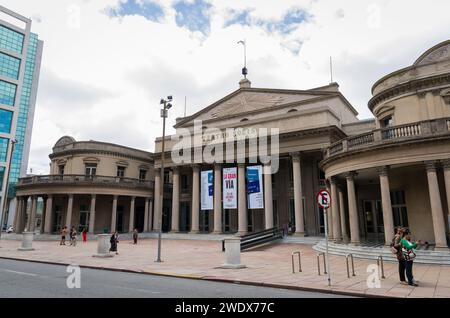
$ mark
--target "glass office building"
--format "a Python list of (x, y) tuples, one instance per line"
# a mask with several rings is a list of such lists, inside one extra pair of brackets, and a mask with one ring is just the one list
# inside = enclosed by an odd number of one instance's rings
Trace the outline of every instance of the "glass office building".
[[(15, 186), (19, 177), (26, 175), (27, 169), (35, 107), (43, 43), (39, 40), (37, 35), (31, 32), (31, 20), (0, 6), (0, 203), (1, 223), (3, 228), (13, 224), (15, 205)], [(5, 205), (5, 211), (2, 210)]]

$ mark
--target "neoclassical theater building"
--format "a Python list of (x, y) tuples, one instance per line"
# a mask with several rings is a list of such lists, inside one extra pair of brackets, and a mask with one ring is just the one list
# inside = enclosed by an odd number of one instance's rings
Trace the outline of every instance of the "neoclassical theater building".
[[(411, 66), (389, 74), (375, 83), (372, 89), (373, 98), (367, 103), (375, 119), (359, 120), (355, 109), (340, 91), (337, 83), (305, 90), (254, 88), (248, 79), (241, 80), (237, 90), (190, 116), (176, 119), (176, 134), (164, 138), (165, 149), (162, 154), (162, 138), (156, 138), (154, 154), (121, 146), (96, 142), (78, 142), (68, 137), (61, 138), (52, 150), (50, 175), (20, 179), (17, 193), (19, 201), (16, 223), (19, 231), (26, 227), (43, 226), (43, 232), (56, 232), (63, 225), (88, 226), (91, 233), (114, 229), (125, 232), (135, 227), (142, 231), (158, 230), (160, 216), (163, 232), (244, 234), (280, 226), (296, 236), (320, 236), (324, 234), (324, 214), (315, 201), (319, 190), (326, 188), (331, 192), (331, 207), (326, 214), (330, 237), (337, 241), (359, 243), (370, 241), (385, 243), (391, 241), (395, 226), (409, 227), (415, 237), (443, 249), (448, 249), (450, 197), (450, 40), (429, 48)], [(261, 145), (261, 136), (251, 133), (265, 128), (278, 130), (277, 162), (262, 160), (251, 145)], [(224, 152), (214, 156), (223, 160), (210, 161), (196, 155), (221, 142), (225, 143)], [(42, 224), (35, 223), (38, 197), (44, 198)], [(233, 128), (246, 142), (229, 141), (227, 130)], [(161, 181), (164, 185), (163, 210), (160, 205)], [(273, 139), (260, 149), (272, 150)], [(165, 170), (163, 181), (160, 172), (163, 157)], [(179, 149), (181, 140), (186, 147)]]
[(125, 232), (132, 231), (135, 227), (142, 232), (151, 229), (154, 181), (153, 166), (153, 154), (148, 152), (108, 143), (93, 141), (76, 141), (71, 137), (66, 136), (59, 139), (53, 148), (53, 152), (49, 156), (51, 161), (50, 166), (50, 175), (43, 175), (21, 178), (17, 186), (17, 195), (18, 203), (14, 223), (14, 227), (17, 233), (21, 233), (24, 229), (44, 233), (59, 233), (63, 226), (75, 226), (79, 232), (86, 228), (90, 234), (114, 231)]

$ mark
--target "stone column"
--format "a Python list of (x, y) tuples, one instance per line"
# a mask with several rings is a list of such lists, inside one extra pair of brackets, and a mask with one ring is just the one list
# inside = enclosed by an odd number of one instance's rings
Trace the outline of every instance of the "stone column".
[(180, 193), (180, 179), (179, 168), (175, 166), (172, 170), (173, 191), (172, 198), (172, 215), (171, 228), (171, 232), (179, 232), (179, 223)]
[(341, 224), (341, 229), (342, 239), (347, 242), (349, 238), (348, 233), (346, 218), (345, 202), (343, 190), (339, 187), (338, 186), (339, 205)]
[(117, 208), (118, 196), (116, 195), (114, 196), (113, 197), (112, 211), (111, 218), (111, 233), (115, 232), (116, 230), (116, 226), (117, 220), (116, 222), (117, 214)]
[(153, 200), (149, 199), (149, 224), (148, 222), (149, 226), (149, 231), (152, 231), (153, 230), (152, 226), (153, 222), (152, 221), (154, 217), (153, 215), (154, 213), (153, 207), (154, 207), (153, 201), (154, 199)]
[(51, 233), (52, 218), (53, 210), (53, 197), (52, 195), (48, 195), (46, 203), (46, 212), (44, 224), (44, 233)]
[(91, 197), (90, 209), (89, 228), (88, 230), (89, 234), (94, 234), (95, 228), (95, 223), (96, 205), (96, 194), (92, 194)]
[(239, 162), (238, 167), (238, 235), (245, 235), (248, 231), (248, 226), (247, 207), (246, 184), (246, 176), (245, 172), (246, 172), (245, 164)]
[(448, 209), (447, 213), (448, 224), (450, 228), (450, 160), (444, 160), (443, 163), (444, 176), (445, 182), (446, 194)]
[(66, 216), (66, 225), (69, 231), (71, 229), (72, 221), (73, 204), (73, 200), (74, 198), (73, 194), (69, 194), (68, 199), (67, 211)]
[(349, 216), (350, 224), (350, 235), (352, 244), (359, 244), (360, 242), (359, 226), (358, 215), (356, 195), (355, 188), (354, 180), (355, 172), (349, 172), (346, 176), (347, 183), (348, 201)]
[(264, 193), (265, 215), (265, 229), (269, 229), (274, 227), (273, 208), (272, 182), (272, 175), (271, 166), (269, 163), (268, 165), (264, 165)]
[(28, 225), (28, 231), (30, 232), (34, 232), (35, 228), (35, 223), (37, 208), (37, 198), (36, 196), (32, 196), (32, 203), (29, 220)]
[(159, 217), (161, 201), (160, 199), (161, 193), (161, 169), (157, 168), (159, 169), (155, 169), (155, 185), (154, 194), (155, 192), (154, 199), (154, 209), (153, 226), (153, 230), (158, 231), (159, 229)]
[(223, 232), (222, 229), (222, 168), (220, 164), (215, 164), (214, 167), (214, 227), (213, 234), (220, 234)]
[(390, 244), (394, 235), (394, 224), (392, 208), (391, 202), (389, 181), (389, 177), (388, 175), (389, 171), (389, 167), (385, 166), (378, 169), (380, 181), (381, 195), (382, 202), (383, 218), (385, 237), (385, 244), (388, 245)]
[(14, 218), (13, 227), (14, 231), (16, 232), (18, 228), (18, 224), (20, 219), (20, 217), (23, 201), (22, 197), (17, 197), (16, 211), (15, 214)]
[(333, 236), (335, 240), (340, 240), (342, 239), (341, 228), (341, 220), (339, 206), (338, 192), (337, 185), (337, 181), (335, 177), (330, 178), (331, 186), (331, 201), (333, 229)]
[(131, 233), (133, 232), (135, 227), (134, 228), (135, 212), (135, 201), (136, 197), (134, 196), (131, 197), (130, 207), (130, 211), (129, 226), (129, 232)]
[(440, 194), (438, 181), (436, 171), (436, 162), (426, 162), (426, 169), (427, 175), (431, 209), (432, 217), (435, 239), (436, 249), (448, 249), (446, 238), (444, 216)]
[[(333, 212), (334, 212), (331, 205), (330, 206), (326, 212), (328, 227), (328, 232), (329, 238), (330, 240), (334, 240), (333, 229)], [(331, 196), (331, 192), (330, 185), (329, 186), (330, 181), (328, 180), (327, 179), (326, 185), (326, 189)]]
[(26, 215), (27, 211), (28, 197), (24, 196), (23, 198), (22, 196), (22, 203), (21, 207), (20, 212), (17, 223), (17, 228), (15, 228), (15, 233), (19, 234), (23, 232), (25, 225), (26, 227), (25, 223)]
[(305, 236), (305, 230), (303, 214), (303, 208), (302, 197), (303, 199), (302, 190), (301, 165), (301, 158), (300, 153), (291, 153), (293, 168), (294, 195), (295, 217), (295, 225), (296, 229), (295, 234), (297, 236)]
[(199, 208), (200, 210), (199, 201), (199, 195), (200, 197), (199, 188), (199, 172), (200, 168), (198, 165), (194, 165), (192, 169), (193, 169), (192, 196), (192, 214), (191, 223), (192, 221), (191, 229), (191, 233), (199, 233)]
[(145, 205), (144, 222), (144, 232), (148, 232), (149, 230), (149, 198), (145, 198)]

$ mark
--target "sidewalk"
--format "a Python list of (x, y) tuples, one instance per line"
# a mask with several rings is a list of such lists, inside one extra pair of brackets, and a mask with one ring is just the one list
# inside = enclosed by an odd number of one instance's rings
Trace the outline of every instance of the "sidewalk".
[[(96, 252), (97, 244), (94, 240), (84, 244), (79, 241), (76, 247), (61, 246), (56, 242), (45, 242), (41, 241), (33, 243), (34, 251), (22, 252), (17, 250), (22, 242), (0, 240), (0, 257), (64, 264), (74, 264), (85, 266), (193, 278), (245, 283), (286, 288), (305, 289), (364, 296), (401, 297), (441, 297), (450, 298), (450, 266), (424, 265), (414, 264), (414, 277), (420, 282), (418, 287), (401, 285), (398, 281), (397, 263), (385, 262), (384, 267), (386, 279), (381, 279), (381, 288), (368, 288), (366, 281), (370, 273), (366, 272), (367, 266), (376, 262), (367, 260), (355, 259), (355, 277), (348, 278), (344, 257), (330, 255), (332, 287), (328, 286), (326, 275), (318, 276), (316, 253), (309, 245), (293, 244), (278, 244), (256, 250), (242, 252), (240, 261), (248, 267), (236, 270), (219, 268), (224, 262), (224, 255), (221, 251), (221, 241), (199, 241), (166, 239), (162, 241), (162, 263), (155, 263), (157, 251), (157, 239), (152, 239), (140, 240), (136, 246), (129, 241), (121, 241), (118, 246), (119, 255), (105, 259), (91, 257)], [(291, 264), (291, 252), (301, 250), (303, 272), (293, 274)]]

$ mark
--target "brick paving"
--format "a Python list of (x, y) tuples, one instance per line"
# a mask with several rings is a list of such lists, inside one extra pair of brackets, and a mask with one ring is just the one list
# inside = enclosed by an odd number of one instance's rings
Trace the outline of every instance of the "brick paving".
[[(0, 240), (0, 257), (57, 263), (132, 271), (166, 275), (267, 285), (289, 288), (310, 289), (367, 296), (402, 297), (440, 297), (450, 298), (450, 266), (414, 264), (414, 276), (419, 282), (419, 288), (400, 284), (398, 280), (397, 263), (385, 262), (384, 269), (386, 278), (381, 280), (381, 288), (368, 288), (366, 282), (369, 275), (366, 268), (371, 264), (376, 264), (375, 261), (355, 259), (355, 268), (356, 276), (348, 278), (344, 257), (330, 255), (332, 285), (328, 286), (327, 275), (317, 273), (317, 254), (310, 245), (294, 244), (278, 244), (243, 252), (241, 256), (241, 262), (248, 267), (241, 269), (222, 269), (225, 257), (221, 250), (221, 241), (163, 239), (162, 245), (162, 263), (156, 263), (157, 239), (145, 239), (134, 245), (129, 241), (121, 241), (118, 246), (119, 254), (111, 258), (95, 258), (91, 256), (96, 253), (97, 244), (94, 240), (86, 243), (78, 242), (77, 247), (61, 246), (56, 241), (37, 241), (33, 243), (34, 251), (21, 252), (16, 249), (22, 245), (20, 241)], [(292, 274), (291, 255), (292, 251), (301, 251), (302, 263), (302, 272), (298, 274), (296, 262), (296, 273)]]

